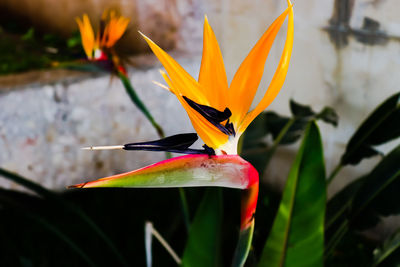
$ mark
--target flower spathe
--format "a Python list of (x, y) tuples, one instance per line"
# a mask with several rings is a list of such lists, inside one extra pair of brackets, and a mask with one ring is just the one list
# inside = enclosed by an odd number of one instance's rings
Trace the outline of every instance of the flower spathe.
[[(146, 36), (142, 34), (152, 50), (161, 62), (167, 73), (161, 72), (172, 93), (174, 93), (185, 109), (195, 129), (204, 142), (219, 154), (237, 154), (237, 143), (241, 135), (252, 121), (266, 108), (270, 105), (279, 92), (284, 82), (289, 65), (293, 42), (293, 15), (292, 4), (288, 1), (288, 8), (276, 19), (259, 40), (242, 63), (234, 76), (229, 87), (221, 52), (214, 33), (206, 17), (204, 22), (203, 49), (202, 59), (198, 81), (192, 77), (170, 56)], [(264, 71), (264, 66), (270, 50), (277, 34), (288, 15), (288, 24), (286, 40), (280, 61), (271, 82), (262, 99), (254, 109), (250, 110)], [(227, 107), (232, 113), (230, 120), (235, 130), (235, 135), (227, 135), (221, 131), (197, 112), (185, 101), (184, 96), (199, 104), (209, 106), (218, 110), (222, 110)]]
[(130, 21), (129, 19), (119, 15), (113, 10), (107, 10), (103, 12), (99, 29), (95, 35), (91, 24), (88, 15), (84, 14), (82, 19), (77, 17), (76, 20), (80, 30), (82, 45), (84, 49), (87, 59), (70, 65), (69, 67), (85, 70), (104, 71), (112, 74), (118, 76), (131, 100), (136, 106), (145, 116), (153, 126), (161, 138), (164, 137), (164, 132), (140, 98), (136, 92), (129, 79), (127, 71), (124, 65), (124, 58), (120, 58), (116, 52), (114, 46), (118, 40), (122, 37), (126, 30)]
[(98, 60), (105, 59), (106, 55), (105, 50), (110, 49), (114, 46), (116, 42), (120, 39), (126, 30), (130, 20), (122, 16), (118, 16), (115, 11), (104, 11), (101, 22), (101, 26), (96, 35), (95, 35), (88, 16), (87, 14), (84, 14), (82, 19), (80, 18), (75, 18), (79, 28), (82, 40), (82, 45), (87, 56), (88, 60)]
[[(188, 187), (211, 186), (223, 187), (241, 189), (245, 189), (253, 185), (258, 182), (258, 174), (255, 168), (249, 163), (237, 155), (228, 155), (212, 156), (202, 154), (198, 155), (186, 155), (165, 160), (137, 170), (104, 178), (89, 182), (71, 186), (70, 188), (110, 187)], [(196, 175), (187, 175), (191, 173)]]

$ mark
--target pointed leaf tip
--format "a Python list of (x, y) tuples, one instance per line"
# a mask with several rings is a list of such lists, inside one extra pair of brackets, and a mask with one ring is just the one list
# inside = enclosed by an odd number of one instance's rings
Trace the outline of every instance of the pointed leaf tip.
[(320, 134), (317, 125), (312, 121), (308, 126), (298, 153), (290, 171), (284, 190), (278, 212), (275, 218), (270, 234), (263, 250), (259, 266), (323, 266), (324, 238), (324, 224), (326, 196), (326, 187), (324, 161), (322, 144)]

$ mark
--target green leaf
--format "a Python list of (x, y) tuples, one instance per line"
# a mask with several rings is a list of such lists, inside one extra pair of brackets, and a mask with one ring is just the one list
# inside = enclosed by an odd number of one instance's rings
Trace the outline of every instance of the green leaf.
[[(271, 134), (273, 139), (276, 140), (285, 127), (289, 122), (292, 118), (281, 116), (273, 112), (265, 113), (267, 125), (268, 132)], [(294, 122), (287, 131), (283, 137), (280, 141), (280, 144), (284, 145), (293, 143), (300, 139), (301, 135), (303, 134), (308, 122), (308, 120), (304, 118), (296, 118)]]
[(262, 178), (263, 173), (272, 154), (270, 150), (268, 145), (264, 143), (263, 138), (267, 135), (266, 122), (266, 117), (264, 114), (257, 117), (250, 125), (242, 137), (243, 141), (243, 151), (239, 154), (244, 158), (252, 164), (256, 168)]
[(219, 266), (219, 261), (220, 239), (222, 215), (223, 211), (222, 206), (222, 193), (220, 188), (208, 188), (198, 209), (195, 215), (195, 217), (190, 227), (189, 236), (184, 252), (182, 262), (182, 266), (188, 267)]
[(80, 45), (82, 43), (81, 39), (81, 35), (80, 35), (79, 31), (77, 31), (73, 33), (71, 37), (67, 39), (67, 47), (69, 48), (73, 48)]
[(128, 266), (125, 259), (119, 252), (117, 248), (109, 238), (99, 227), (81, 208), (65, 199), (58, 194), (53, 192), (30, 180), (17, 174), (4, 169), (0, 168), (0, 176), (10, 180), (24, 187), (33, 191), (63, 208), (76, 214), (81, 220), (81, 221), (90, 226), (90, 229), (98, 234), (98, 235), (108, 246), (110, 250), (116, 255), (122, 266)]
[(400, 197), (398, 189), (400, 186), (400, 145), (386, 155), (370, 173), (356, 180), (347, 186), (334, 196), (328, 203), (327, 224), (327, 240), (326, 255), (329, 256), (333, 250), (339, 243), (339, 242), (349, 230), (358, 231), (367, 229), (375, 226), (383, 216), (395, 215), (400, 213)]
[(295, 118), (299, 118), (308, 119), (307, 121), (311, 120), (312, 119), (320, 119), (327, 123), (328, 123), (336, 127), (338, 124), (338, 120), (339, 120), (338, 116), (336, 112), (333, 108), (329, 107), (325, 107), (318, 113), (312, 110), (310, 106), (303, 105), (294, 101), (292, 98), (290, 101), (290, 108), (291, 112)]
[(326, 214), (326, 223), (325, 225), (327, 230), (335, 224), (335, 222), (340, 221), (347, 218), (352, 206), (352, 202), (356, 193), (359, 189), (361, 185), (365, 178), (359, 178), (346, 186), (341, 190), (334, 195), (328, 202)]
[(89, 266), (97, 266), (91, 258), (86, 254), (82, 245), (75, 242), (67, 235), (56, 225), (36, 211), (28, 209), (21, 200), (25, 200), (26, 196), (22, 193), (14, 192), (0, 189), (0, 203), (3, 209), (7, 206), (9, 208), (11, 207), (16, 214), (20, 214), (24, 219), (27, 219), (38, 224), (41, 229), (39, 230), (47, 231), (52, 234), (58, 238), (67, 245), (67, 247), (79, 255), (85, 262)]
[(234, 255), (231, 267), (243, 267), (246, 262), (251, 247), (252, 239), (253, 241), (254, 225), (255, 223), (253, 219), (250, 225), (250, 226), (246, 228), (241, 230), (239, 234), (238, 242)]
[(345, 165), (350, 164), (354, 165), (359, 163), (362, 159), (374, 156), (380, 153), (372, 147), (374, 146), (382, 144), (399, 137), (400, 135), (400, 91), (386, 100), (372, 112), (360, 126), (351, 138), (347, 145), (345, 153), (341, 156), (341, 165)]
[(80, 61), (61, 62), (57, 67), (58, 68), (63, 68), (71, 70), (82, 71), (88, 72), (101, 73), (108, 72), (108, 70), (102, 65), (96, 62), (92, 62), (87, 60), (82, 60)]
[[(303, 105), (291, 100), (290, 103), (290, 107), (293, 117), (282, 116), (274, 112), (268, 112), (260, 114), (250, 125), (243, 136), (243, 147), (241, 155), (254, 166), (255, 166), (261, 177), (276, 149), (277, 145), (282, 145), (291, 144), (300, 139), (309, 121), (315, 119), (320, 119), (336, 127), (338, 123), (338, 117), (335, 111), (329, 107), (324, 107), (322, 111), (318, 113), (314, 111), (308, 106)], [(266, 143), (266, 138), (268, 134), (271, 134), (275, 144), (271, 146)]]
[(354, 181), (335, 194), (333, 198), (330, 199), (327, 205), (325, 225), (325, 259), (329, 258), (332, 254), (335, 248), (348, 231), (348, 219), (352, 206), (354, 196), (359, 189), (363, 182), (365, 178), (365, 176)]
[[(304, 131), (307, 126), (308, 122), (315, 119), (320, 119), (336, 127), (338, 123), (338, 116), (332, 108), (328, 107), (324, 107), (322, 111), (318, 113), (312, 110), (311, 107), (298, 103), (293, 100), (290, 100), (290, 109), (293, 116), (294, 122), (284, 136), (280, 142), (282, 144), (290, 144), (295, 142), (300, 138)], [(266, 112), (265, 117), (267, 131), (271, 133), (275, 140), (279, 135), (279, 134), (285, 126), (291, 119), (290, 117), (281, 116), (273, 112)]]
[(321, 113), (316, 114), (316, 119), (320, 119), (327, 123), (328, 123), (336, 127), (338, 126), (338, 122), (339, 118), (336, 112), (333, 108), (329, 107), (324, 107), (322, 111), (319, 112)]
[(363, 182), (360, 188), (355, 195), (353, 202), (351, 214), (352, 220), (352, 226), (358, 229), (363, 229), (371, 227), (380, 221), (380, 217), (398, 214), (400, 213), (400, 196), (399, 192), (400, 184), (400, 144), (381, 160), (381, 161), (363, 180)]
[(325, 173), (322, 144), (318, 128), (313, 120), (307, 127), (303, 141), (289, 175), (283, 194), (280, 206), (268, 239), (263, 250), (259, 266), (323, 266), (324, 221), (326, 198), (326, 192)]
[(400, 262), (400, 231), (398, 231), (392, 236), (387, 240), (385, 242), (382, 247), (374, 251), (374, 262), (373, 266), (379, 266), (394, 267), (399, 266)]
[(25, 41), (34, 40), (35, 31), (33, 27), (31, 27), (22, 37), (21, 35), (21, 40)]
[(311, 117), (315, 115), (315, 112), (309, 106), (303, 105), (294, 101), (292, 98), (289, 103), (291, 112), (292, 113), (294, 117)]

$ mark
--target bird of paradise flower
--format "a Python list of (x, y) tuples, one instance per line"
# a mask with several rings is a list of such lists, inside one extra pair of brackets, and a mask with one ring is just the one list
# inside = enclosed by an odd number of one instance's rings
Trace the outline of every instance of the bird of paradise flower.
[(80, 18), (75, 18), (81, 34), (82, 44), (87, 57), (89, 60), (98, 61), (102, 61), (111, 60), (114, 68), (125, 73), (127, 72), (120, 62), (119, 58), (114, 51), (114, 46), (119, 39), (123, 36), (128, 26), (130, 20), (122, 16), (118, 16), (114, 10), (108, 11), (108, 10), (104, 12), (100, 22), (100, 28), (95, 35), (90, 21), (88, 15), (84, 14), (82, 19)]
[(79, 27), (82, 41), (82, 45), (88, 60), (93, 63), (102, 70), (105, 70), (111, 72), (119, 77), (125, 88), (127, 93), (134, 104), (139, 108), (156, 130), (159, 136), (163, 139), (164, 135), (163, 130), (148, 110), (135, 91), (128, 77), (127, 71), (122, 61), (115, 51), (114, 47), (117, 42), (123, 35), (126, 32), (130, 19), (119, 15), (113, 10), (106, 10), (103, 14), (100, 23), (100, 27), (96, 34), (95, 34), (87, 14), (84, 14), (82, 18), (76, 18), (76, 21)]
[[(239, 240), (233, 262), (233, 266), (242, 266), (247, 258), (254, 228), (254, 216), (257, 203), (259, 179), (258, 173), (252, 165), (237, 155), (238, 140), (250, 123), (272, 102), (279, 92), (284, 82), (288, 70), (293, 44), (293, 10), (291, 2), (287, 0), (288, 7), (271, 25), (252, 49), (237, 71), (229, 87), (227, 81), (222, 55), (214, 33), (206, 18), (204, 23), (203, 52), (199, 78), (198, 82), (192, 77), (171, 57), (146, 36), (142, 34), (152, 50), (164, 66), (166, 72), (161, 72), (168, 85), (169, 90), (176, 96), (185, 109), (197, 133), (204, 142), (204, 149), (191, 149), (190, 147), (197, 139), (197, 134), (182, 134), (155, 141), (139, 143), (133, 143), (120, 146), (106, 147), (92, 147), (88, 149), (97, 149), (112, 148), (131, 150), (167, 151), (190, 154), (184, 156), (173, 158), (130, 172), (104, 178), (94, 181), (75, 185), (70, 187), (77, 188), (102, 187), (176, 187), (199, 186), (215, 186), (244, 189), (242, 198), (241, 219)], [(264, 71), (264, 65), (276, 36), (284, 22), (288, 16), (288, 25), (285, 45), (277, 68), (270, 84), (262, 99), (254, 109), (249, 111)]]

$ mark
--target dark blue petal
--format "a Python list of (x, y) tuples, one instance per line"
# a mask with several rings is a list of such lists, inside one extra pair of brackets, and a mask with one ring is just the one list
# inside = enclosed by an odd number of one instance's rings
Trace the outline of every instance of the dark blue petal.
[(189, 133), (185, 134), (179, 134), (168, 137), (158, 140), (146, 142), (133, 143), (125, 144), (123, 150), (131, 150), (154, 151), (164, 151), (177, 153), (190, 154), (206, 154), (213, 155), (215, 154), (214, 150), (208, 147), (204, 149), (191, 149), (189, 148), (194, 142), (198, 140), (198, 137), (196, 133)]
[[(182, 97), (186, 100), (185, 101), (189, 104), (189, 106), (195, 110), (206, 119), (220, 130), (220, 131), (229, 136), (231, 135), (235, 136), (235, 131), (232, 123), (229, 123), (229, 118), (230, 118), (232, 114), (229, 108), (225, 108), (225, 110), (224, 111), (220, 111), (212, 107), (204, 105), (199, 104), (190, 99), (185, 96)], [(222, 122), (228, 120), (225, 125), (221, 125)]]

